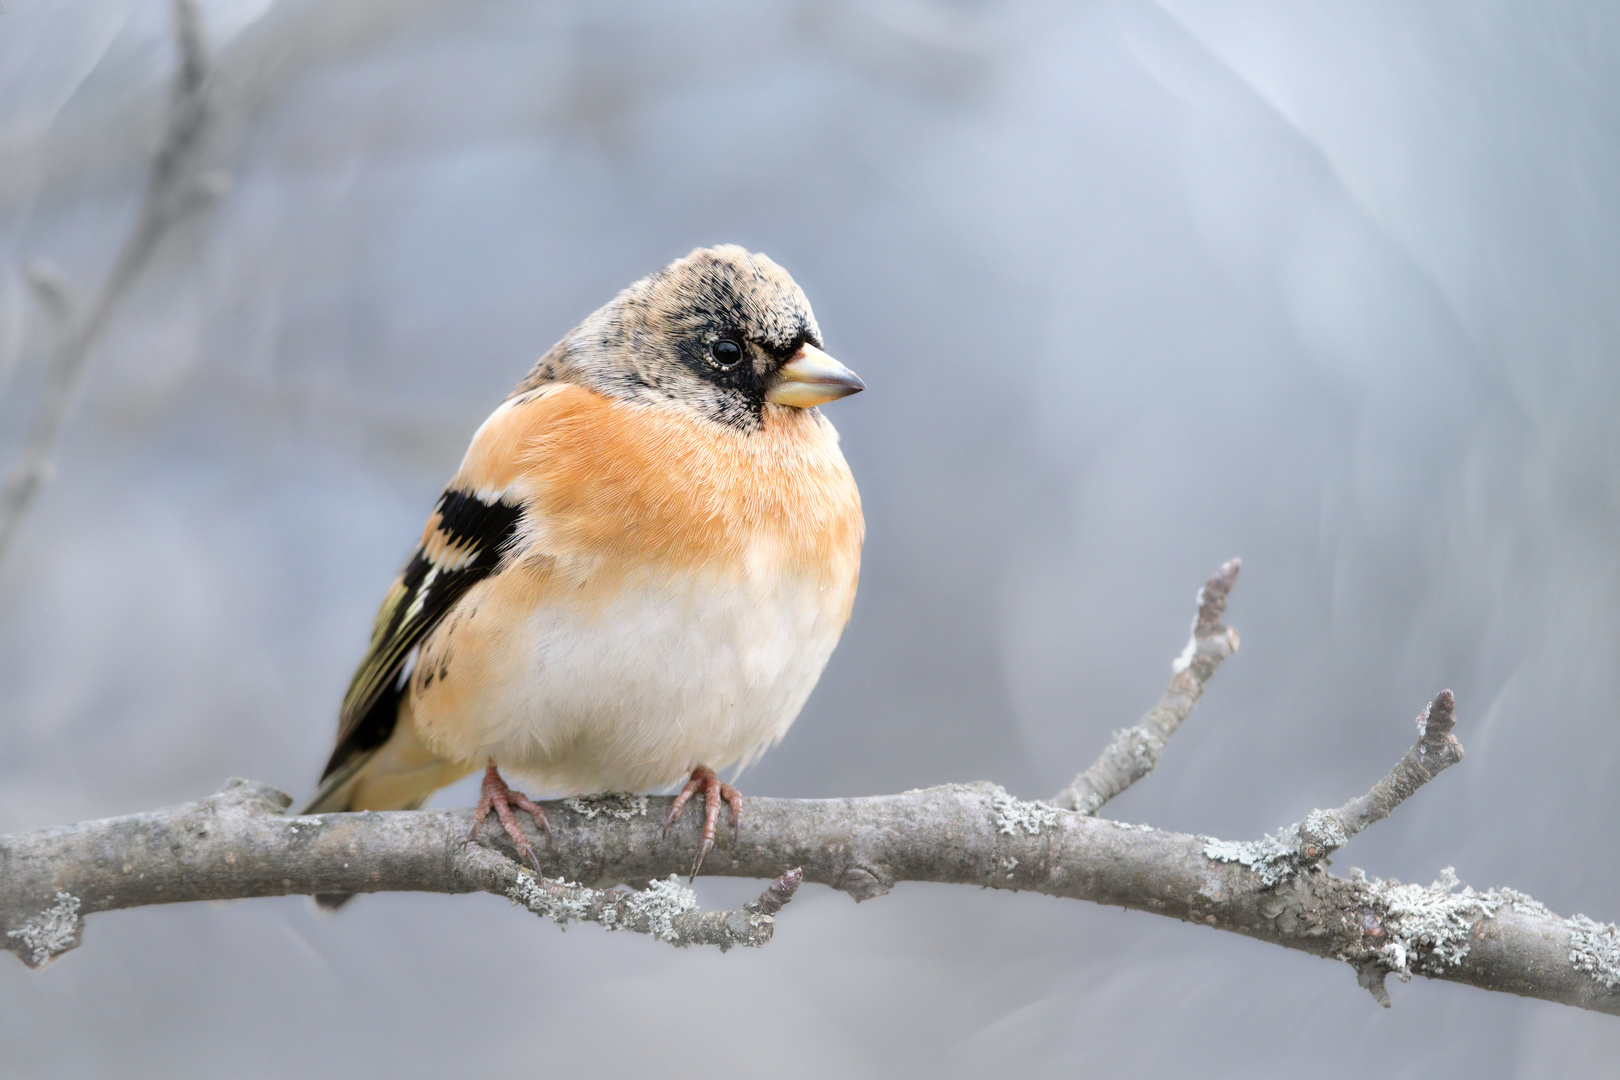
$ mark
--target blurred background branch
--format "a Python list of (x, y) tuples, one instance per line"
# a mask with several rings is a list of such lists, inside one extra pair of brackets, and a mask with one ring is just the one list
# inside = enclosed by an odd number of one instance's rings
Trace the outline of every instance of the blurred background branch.
[(0, 489), (0, 563), (4, 560), (41, 487), (51, 478), (51, 456), (85, 388), (93, 352), (122, 300), (169, 229), (191, 211), (225, 194), (230, 178), (221, 171), (202, 171), (198, 165), (208, 123), (210, 66), (206, 38), (196, 0), (171, 0), (176, 59), (174, 80), (163, 137), (152, 159), (144, 196), (134, 223), (93, 301), (84, 306), (62, 274), (46, 263), (31, 261), (24, 273), (38, 300), (53, 318), (59, 342), (47, 365), (44, 387), (22, 450)]

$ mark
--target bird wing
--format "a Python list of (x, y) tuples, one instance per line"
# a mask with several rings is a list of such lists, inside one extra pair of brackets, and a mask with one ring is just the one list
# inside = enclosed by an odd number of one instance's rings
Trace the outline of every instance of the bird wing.
[(419, 544), (401, 574), (395, 579), (376, 617), (369, 649), (354, 676), (342, 705), (336, 746), (322, 775), (323, 790), (331, 789), (392, 735), (408, 675), (405, 666), (413, 651), (474, 584), (496, 572), (511, 551), (524, 511), (522, 500), (510, 491), (523, 432), (517, 409), (545, 392), (531, 391), (505, 401), (477, 432), (459, 471), (442, 493)]
[(406, 676), (405, 663), (412, 651), (472, 586), (495, 571), (518, 526), (523, 509), (499, 498), (485, 500), (479, 492), (456, 488), (454, 483), (442, 493), (422, 540), (401, 574), (393, 582), (379, 610), (367, 652), (353, 678), (342, 705), (336, 746), (322, 778), (329, 778), (353, 758), (381, 746), (392, 734)]

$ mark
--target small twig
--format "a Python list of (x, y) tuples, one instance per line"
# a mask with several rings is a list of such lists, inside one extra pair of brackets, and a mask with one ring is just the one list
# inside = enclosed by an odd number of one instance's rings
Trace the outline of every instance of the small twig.
[(1312, 864), (1326, 858), (1368, 826), (1389, 816), (1398, 805), (1446, 768), (1461, 761), (1464, 755), (1462, 747), (1452, 732), (1455, 725), (1455, 697), (1449, 689), (1441, 691), (1417, 718), (1418, 740), (1389, 772), (1366, 794), (1334, 810), (1312, 813), (1298, 825), (1302, 856)]
[(1212, 839), (1206, 849), (1211, 858), (1241, 863), (1257, 873), (1267, 885), (1277, 885), (1327, 858), (1372, 823), (1384, 819), (1417, 789), (1463, 757), (1462, 747), (1452, 732), (1455, 722), (1455, 698), (1450, 690), (1442, 690), (1417, 718), (1419, 733), (1417, 742), (1368, 793), (1332, 810), (1312, 810), (1304, 819), (1258, 841), (1233, 843)]
[(1159, 701), (1134, 727), (1117, 731), (1096, 761), (1049, 801), (1053, 805), (1091, 815), (1154, 769), (1169, 739), (1188, 717), (1220, 664), (1240, 647), (1237, 631), (1220, 623), (1228, 595), (1242, 566), (1236, 557), (1224, 563), (1199, 591), (1197, 612), (1186, 648), (1173, 664), (1173, 677)]
[[(173, 0), (178, 63), (164, 138), (155, 154), (140, 211), (98, 294), (83, 318), (74, 317), (47, 367), (45, 387), (32, 429), (18, 460), (0, 491), (0, 562), (5, 557), (29, 508), (50, 474), (50, 457), (85, 386), (93, 349), (106, 330), (117, 307), (170, 227), (194, 208), (224, 192), (225, 184), (215, 172), (196, 175), (196, 161), (208, 120), (208, 56), (196, 0)], [(67, 305), (55, 300), (72, 295), (67, 283), (30, 273), (30, 280), (57, 317), (73, 314)]]
[(479, 844), (465, 844), (457, 860), (457, 873), (476, 888), (499, 895), (565, 928), (570, 921), (597, 923), (608, 931), (628, 931), (646, 934), (677, 947), (712, 944), (724, 952), (734, 946), (761, 947), (772, 939), (775, 914), (791, 900), (804, 876), (799, 868), (777, 877), (757, 899), (737, 910), (712, 912), (699, 912), (695, 894), (674, 875), (651, 881), (641, 891), (618, 888), (603, 890), (535, 875), (515, 861)]

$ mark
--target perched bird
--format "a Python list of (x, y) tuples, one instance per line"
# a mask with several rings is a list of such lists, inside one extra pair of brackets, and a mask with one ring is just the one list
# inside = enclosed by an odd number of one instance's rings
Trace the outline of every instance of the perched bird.
[(809, 697), (852, 611), (864, 528), (859, 495), (832, 426), (815, 407), (865, 389), (858, 376), (826, 354), (807, 297), (770, 258), (728, 245), (698, 250), (628, 287), (554, 346), (482, 425), (428, 520), (420, 544), (390, 589), (375, 622), (371, 644), (342, 703), (336, 746), (306, 813), (416, 808), (434, 791), (485, 765), (473, 836), (492, 809), (524, 856), (539, 867), (512, 807), (547, 825), (540, 807), (504, 782), (499, 769), (557, 795), (649, 790), (685, 781), (665, 828), (695, 793), (705, 798), (704, 829), (694, 872), (713, 843), (722, 800), (740, 814), (741, 796), (713, 771), (750, 760), (781, 739)]

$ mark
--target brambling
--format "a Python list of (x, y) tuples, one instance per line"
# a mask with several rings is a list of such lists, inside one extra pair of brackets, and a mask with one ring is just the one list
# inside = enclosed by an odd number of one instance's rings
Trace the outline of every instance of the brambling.
[(371, 644), (342, 703), (336, 746), (306, 813), (416, 808), (434, 791), (485, 765), (473, 836), (492, 809), (526, 859), (539, 866), (512, 808), (547, 826), (542, 808), (503, 781), (500, 769), (558, 795), (648, 790), (685, 781), (665, 829), (695, 793), (704, 796), (704, 826), (694, 874), (714, 842), (721, 801), (740, 814), (741, 796), (713, 770), (748, 763), (783, 737), (815, 685), (852, 610), (864, 531), (859, 495), (833, 427), (815, 407), (865, 389), (858, 376), (826, 354), (809, 302), (787, 272), (765, 256), (728, 245), (698, 250), (630, 286), (556, 344), (479, 428), (376, 618)]

